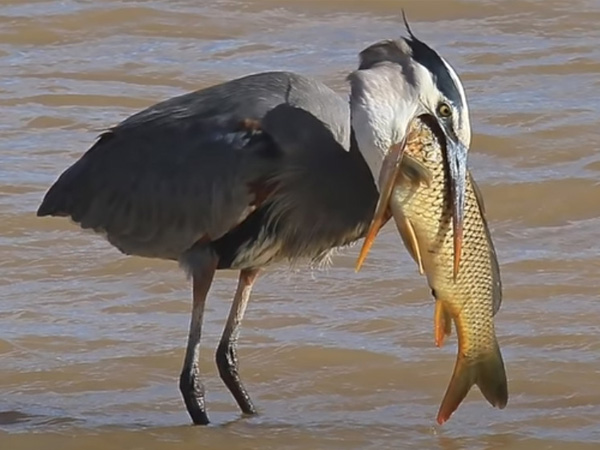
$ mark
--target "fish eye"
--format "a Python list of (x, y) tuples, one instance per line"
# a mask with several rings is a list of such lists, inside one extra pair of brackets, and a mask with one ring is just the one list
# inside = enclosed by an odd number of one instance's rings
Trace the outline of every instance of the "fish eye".
[(446, 103), (440, 103), (438, 106), (437, 111), (440, 117), (447, 118), (451, 116), (452, 112), (452, 110), (450, 106)]

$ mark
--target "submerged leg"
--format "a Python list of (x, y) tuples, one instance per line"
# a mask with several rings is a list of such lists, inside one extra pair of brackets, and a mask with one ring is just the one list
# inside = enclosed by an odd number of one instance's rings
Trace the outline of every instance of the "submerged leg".
[(240, 326), (251, 292), (254, 282), (259, 272), (259, 269), (245, 269), (240, 272), (238, 285), (228, 319), (216, 353), (216, 361), (220, 375), (222, 379), (236, 400), (243, 413), (248, 414), (255, 414), (256, 410), (247, 392), (242, 383), (238, 373), (237, 344)]
[(217, 267), (217, 258), (215, 257), (201, 268), (194, 271), (192, 277), (193, 303), (191, 320), (184, 364), (180, 378), (179, 386), (189, 414), (196, 425), (205, 425), (210, 423), (205, 408), (205, 396), (204, 387), (200, 379), (199, 362), (199, 355), (203, 316), (206, 299)]

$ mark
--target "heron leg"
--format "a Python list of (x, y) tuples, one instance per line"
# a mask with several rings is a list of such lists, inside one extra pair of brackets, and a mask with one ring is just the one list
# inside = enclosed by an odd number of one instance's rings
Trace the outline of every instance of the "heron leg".
[(192, 278), (193, 303), (191, 320), (185, 358), (179, 385), (185, 404), (194, 424), (199, 425), (207, 425), (209, 421), (205, 407), (205, 388), (200, 378), (199, 361), (199, 355), (203, 316), (207, 296), (217, 267), (218, 260), (215, 256), (203, 268), (194, 270)]
[(243, 413), (249, 415), (256, 414), (256, 410), (246, 390), (241, 381), (238, 371), (237, 344), (241, 322), (248, 303), (253, 285), (259, 272), (259, 269), (245, 269), (240, 272), (238, 284), (234, 299), (216, 354), (216, 361), (220, 376), (234, 397)]

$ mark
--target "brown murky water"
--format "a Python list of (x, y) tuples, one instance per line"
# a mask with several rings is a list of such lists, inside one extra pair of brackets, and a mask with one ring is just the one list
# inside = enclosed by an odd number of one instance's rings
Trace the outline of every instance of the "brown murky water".
[(176, 386), (188, 327), (189, 294), (186, 280), (175, 264), (122, 256), (100, 238), (80, 231), (66, 220), (34, 218), (42, 194), (60, 172), (92, 144), (98, 132), (155, 101), (251, 72), (281, 67), (319, 77), (342, 92), (345, 75), (355, 66), (357, 52), (371, 42), (401, 34), (400, 13), (397, 1), (165, 1), (2, 0), (0, 14), (0, 449), (251, 449), (371, 449), (394, 448), (453, 449), (600, 448), (600, 302), (598, 296), (600, 268), (600, 164), (598, 118), (600, 114), (600, 1), (403, 1), (417, 34), (438, 48), (460, 70), (470, 99), (475, 134), (470, 165), (483, 190), (503, 274), (506, 298), (497, 319), (497, 331), (507, 364), (511, 397), (504, 412), (490, 408), (475, 388), (449, 423), (439, 429), (433, 422), (455, 360), (455, 336), (442, 350), (433, 346), (432, 320), (433, 304), (424, 278), (420, 277), (392, 227), (387, 228), (360, 275), (351, 270), (358, 249), (345, 250), (327, 271), (272, 269), (258, 284), (243, 329), (240, 353), (242, 374), (262, 414), (243, 420), (213, 367), (213, 354), (236, 282), (234, 273), (220, 273), (208, 306), (203, 361), (213, 427), (191, 427)]

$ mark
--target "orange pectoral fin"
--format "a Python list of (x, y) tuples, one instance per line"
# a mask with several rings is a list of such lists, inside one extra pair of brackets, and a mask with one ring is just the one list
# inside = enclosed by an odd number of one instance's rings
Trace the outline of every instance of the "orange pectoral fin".
[(376, 218), (371, 224), (357, 260), (355, 271), (358, 272), (362, 266), (374, 242), (377, 235), (383, 226), (389, 221), (392, 215), (390, 210), (388, 206), (383, 212), (377, 214)]
[(391, 146), (385, 156), (379, 176), (378, 184), (379, 188), (379, 197), (376, 206), (374, 215), (366, 235), (356, 263), (355, 271), (358, 272), (362, 266), (373, 244), (377, 234), (386, 221), (385, 217), (389, 210), (389, 202), (396, 180), (399, 169), (401, 164), (406, 142), (406, 136), (402, 141)]

